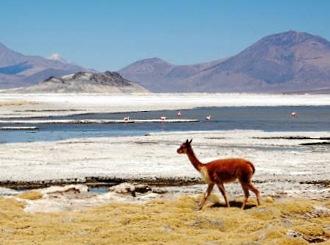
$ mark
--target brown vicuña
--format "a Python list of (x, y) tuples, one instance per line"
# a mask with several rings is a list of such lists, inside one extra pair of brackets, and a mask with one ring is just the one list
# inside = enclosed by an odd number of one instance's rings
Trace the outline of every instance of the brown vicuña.
[(214, 186), (217, 185), (224, 198), (227, 207), (230, 206), (225, 192), (224, 183), (232, 182), (238, 179), (241, 185), (244, 192), (245, 197), (241, 208), (244, 209), (248, 199), (249, 195), (249, 190), (255, 193), (257, 200), (258, 205), (260, 205), (260, 193), (256, 187), (252, 184), (251, 179), (255, 171), (254, 165), (250, 162), (244, 159), (235, 158), (231, 159), (220, 159), (209, 162), (204, 164), (199, 161), (194, 152), (191, 145), (192, 140), (187, 140), (177, 149), (177, 153), (182, 154), (187, 154), (188, 157), (195, 169), (199, 171), (203, 179), (208, 185), (208, 187), (199, 205), (200, 210), (204, 205)]

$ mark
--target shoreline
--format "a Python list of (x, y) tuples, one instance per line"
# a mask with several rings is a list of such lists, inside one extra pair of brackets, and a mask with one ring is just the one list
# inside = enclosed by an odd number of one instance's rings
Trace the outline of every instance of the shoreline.
[(136, 178), (104, 177), (98, 176), (100, 177), (95, 176), (95, 177), (78, 178), (58, 179), (44, 180), (28, 181), (24, 181), (0, 180), (0, 187), (8, 188), (15, 190), (27, 190), (43, 188), (54, 186), (60, 186), (76, 184), (83, 184), (89, 187), (109, 187), (123, 183), (131, 183), (144, 184), (154, 186), (184, 186), (195, 185), (204, 183), (200, 178), (194, 177), (178, 177), (174, 178), (156, 177), (147, 178), (147, 177)]
[[(187, 176), (183, 177), (140, 177), (141, 178), (134, 177), (128, 178), (114, 177), (96, 176), (91, 177), (79, 178), (56, 179), (42, 180), (28, 181), (24, 181), (16, 180), (18, 181), (8, 180), (0, 180), (0, 187), (7, 188), (15, 190), (27, 190), (43, 188), (54, 186), (60, 186), (81, 184), (85, 185), (89, 187), (109, 187), (123, 183), (130, 183), (141, 184), (160, 187), (184, 186), (199, 185), (206, 185), (201, 178), (197, 177), (191, 177)], [(304, 181), (299, 181), (298, 184), (303, 184), (320, 186), (330, 188), (330, 180), (306, 180)], [(260, 180), (256, 179), (252, 181), (257, 184), (267, 183), (267, 180)]]
[(138, 123), (186, 123), (199, 122), (199, 120), (197, 119), (184, 119), (186, 118), (179, 119), (175, 119), (170, 118), (166, 119), (136, 119), (122, 120), (100, 119), (77, 119), (73, 120), (63, 119), (54, 119), (46, 120), (48, 119), (40, 120), (0, 120), (0, 125), (3, 124), (9, 124), (9, 123), (17, 125), (22, 124), (38, 124), (36, 125), (43, 124), (90, 124), (117, 124)]

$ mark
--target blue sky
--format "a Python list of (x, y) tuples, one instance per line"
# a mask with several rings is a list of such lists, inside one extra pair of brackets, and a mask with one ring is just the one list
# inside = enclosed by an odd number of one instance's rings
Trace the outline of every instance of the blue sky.
[(315, 1), (311, 0), (226, 0), (95, 0), (0, 0), (0, 42), (13, 49), (22, 53), (47, 57), (54, 53), (58, 53), (66, 59), (75, 63), (100, 70), (116, 70), (137, 60), (150, 57), (159, 57), (175, 64), (189, 64), (203, 62), (230, 56), (235, 54), (262, 37), (269, 34), (290, 30), (303, 31), (322, 36), (330, 41), (330, 1), (324, 0)]

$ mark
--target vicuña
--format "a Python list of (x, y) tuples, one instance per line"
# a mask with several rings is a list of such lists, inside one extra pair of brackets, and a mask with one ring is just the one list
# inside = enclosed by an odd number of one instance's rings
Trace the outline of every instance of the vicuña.
[(192, 140), (186, 140), (177, 150), (177, 154), (187, 154), (190, 161), (197, 171), (199, 171), (203, 179), (208, 185), (207, 189), (199, 205), (199, 210), (202, 209), (214, 186), (217, 185), (224, 198), (227, 207), (230, 206), (225, 192), (224, 183), (232, 182), (238, 179), (241, 185), (244, 192), (245, 197), (241, 208), (244, 209), (248, 199), (249, 195), (249, 190), (255, 193), (257, 200), (258, 205), (260, 205), (260, 193), (256, 187), (252, 184), (251, 180), (254, 173), (255, 169), (254, 165), (250, 162), (244, 159), (220, 159), (209, 162), (205, 164), (199, 161), (194, 152), (191, 145)]

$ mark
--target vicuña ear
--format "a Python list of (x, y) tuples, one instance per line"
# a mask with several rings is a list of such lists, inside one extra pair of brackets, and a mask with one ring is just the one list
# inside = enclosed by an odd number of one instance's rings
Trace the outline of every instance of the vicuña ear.
[(190, 145), (192, 141), (192, 138), (189, 142)]

